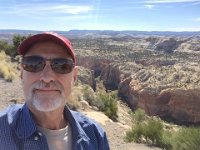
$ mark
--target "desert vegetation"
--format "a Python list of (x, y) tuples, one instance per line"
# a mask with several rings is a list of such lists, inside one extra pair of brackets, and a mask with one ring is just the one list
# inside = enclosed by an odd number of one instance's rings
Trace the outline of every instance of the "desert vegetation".
[(18, 69), (17, 71), (18, 64), (13, 62), (12, 64), (10, 56), (6, 55), (4, 51), (0, 51), (0, 77), (3, 77), (5, 80), (10, 81), (14, 80), (19, 74)]
[[(116, 92), (107, 93), (104, 91), (98, 91), (94, 92), (94, 91), (90, 86), (82, 84), (79, 83), (79, 84), (75, 86), (73, 91), (72, 94), (69, 99), (68, 104), (72, 109), (77, 110), (81, 109), (81, 104), (87, 102), (88, 104), (87, 108), (82, 108), (83, 109), (87, 109), (90, 107), (95, 110), (103, 112), (104, 114), (114, 121), (117, 121), (118, 117), (118, 112), (117, 101), (118, 99), (116, 95)], [(84, 105), (83, 107), (85, 107)]]
[(138, 108), (132, 115), (133, 124), (131, 129), (130, 130), (126, 132), (125, 140), (128, 142), (132, 142), (133, 141), (139, 143), (144, 143), (149, 145), (153, 145), (167, 150), (179, 150), (198, 149), (200, 146), (200, 136), (199, 138), (200, 129), (199, 127), (195, 127), (175, 126), (177, 125), (167, 123), (154, 116), (154, 117), (147, 116), (143, 110), (139, 109)]
[(18, 68), (20, 59), (20, 56), (18, 56), (17, 51), (17, 49), (19, 45), (23, 40), (27, 38), (27, 36), (18, 35), (14, 35), (11, 44), (5, 41), (1, 40), (0, 43), (0, 77), (2, 77), (6, 79), (7, 81), (11, 81), (15, 79), (19, 74)]
[(16, 58), (14, 57), (18, 55), (17, 53), (17, 49), (19, 45), (22, 41), (28, 37), (29, 36), (18, 35), (14, 35), (12, 39), (12, 43), (9, 43), (5, 41), (1, 40), (0, 43), (0, 51), (3, 51), (12, 58)]

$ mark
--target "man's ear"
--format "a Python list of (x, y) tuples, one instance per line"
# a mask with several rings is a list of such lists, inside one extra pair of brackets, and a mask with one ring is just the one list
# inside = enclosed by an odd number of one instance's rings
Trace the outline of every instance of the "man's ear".
[(23, 79), (23, 69), (21, 65), (20, 66), (20, 78)]
[(78, 75), (78, 66), (75, 66), (74, 68), (74, 72), (73, 79), (74, 77), (74, 82), (76, 82)]

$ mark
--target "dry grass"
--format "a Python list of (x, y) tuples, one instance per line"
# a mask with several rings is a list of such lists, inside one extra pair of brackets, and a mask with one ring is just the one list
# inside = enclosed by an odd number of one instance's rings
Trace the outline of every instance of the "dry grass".
[(0, 77), (2, 77), (8, 81), (11, 81), (15, 79), (19, 74), (17, 70), (17, 64), (11, 62), (11, 58), (4, 53), (6, 52), (1, 51), (0, 54)]

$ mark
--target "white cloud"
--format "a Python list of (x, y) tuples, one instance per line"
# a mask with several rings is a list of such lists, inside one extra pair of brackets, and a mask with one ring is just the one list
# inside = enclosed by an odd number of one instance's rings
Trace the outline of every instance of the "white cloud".
[(0, 12), (2, 14), (10, 14), (27, 15), (36, 14), (40, 15), (51, 14), (61, 14), (59, 13), (66, 14), (70, 14), (75, 15), (83, 13), (86, 13), (94, 9), (91, 6), (81, 5), (76, 6), (72, 5), (63, 5), (59, 4), (55, 5), (56, 4), (52, 5), (43, 4), (37, 5), (32, 5), (26, 4), (24, 5), (17, 5), (10, 7), (6, 7), (8, 8), (1, 7)]
[(200, 22), (200, 17), (198, 18), (197, 18), (194, 20)]
[(200, 0), (148, 0), (143, 3), (146, 3), (151, 4), (164, 3), (178, 3), (191, 2), (200, 2)]
[(47, 8), (47, 12), (48, 10), (52, 10), (56, 12), (63, 13), (74, 14), (74, 15), (82, 13), (86, 13), (90, 11), (91, 9), (92, 11), (92, 8), (88, 6), (76, 6), (62, 5), (57, 5), (59, 6), (54, 6)]
[(145, 7), (149, 9), (152, 9), (156, 6), (152, 5), (148, 4), (149, 5), (144, 5)]

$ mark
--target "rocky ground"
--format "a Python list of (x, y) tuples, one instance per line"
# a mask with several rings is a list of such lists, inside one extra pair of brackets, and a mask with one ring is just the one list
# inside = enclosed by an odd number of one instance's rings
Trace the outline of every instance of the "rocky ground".
[[(120, 103), (118, 103), (119, 109), (119, 120), (118, 122), (114, 122), (111, 120), (101, 112), (99, 112), (89, 109), (83, 111), (83, 113), (92, 118), (100, 124), (105, 130), (107, 134), (111, 150), (160, 150), (157, 148), (153, 147), (149, 147), (145, 145), (141, 144), (131, 143), (125, 143), (123, 139), (124, 139), (125, 132), (129, 129), (130, 129), (131, 124), (131, 120), (128, 114), (128, 111), (130, 111), (127, 106), (124, 105)], [(12, 82), (8, 82), (1, 78), (0, 79), (0, 110), (1, 110), (10, 104), (15, 102), (19, 103), (23, 102), (23, 94), (21, 84), (21, 82), (19, 78), (15, 80)]]
[(10, 104), (14, 102), (16, 101), (14, 100), (18, 100), (18, 102), (22, 102), (23, 96), (22, 88), (21, 83), (21, 82), (20, 78), (18, 78), (12, 82), (8, 82), (6, 81), (2, 78), (0, 78), (0, 110), (4, 108)]

